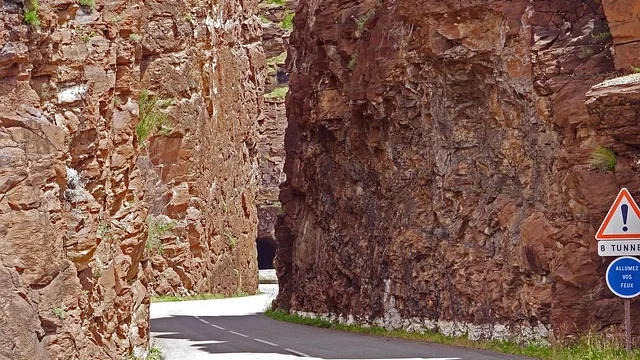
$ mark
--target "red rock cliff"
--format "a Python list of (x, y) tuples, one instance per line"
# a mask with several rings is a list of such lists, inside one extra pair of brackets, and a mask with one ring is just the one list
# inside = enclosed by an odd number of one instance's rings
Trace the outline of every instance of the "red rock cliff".
[[(512, 336), (531, 338), (603, 329), (621, 322), (620, 302), (604, 285), (605, 260), (597, 255), (594, 234), (621, 185), (640, 197), (640, 183), (633, 165), (637, 160), (637, 112), (631, 111), (634, 97), (590, 100), (590, 114), (585, 105), (585, 93), (614, 73), (611, 36), (601, 3), (594, 1), (359, 1), (355, 2), (302, 0), (297, 10), (288, 61), (293, 73), (287, 104), (288, 127), (285, 140), (287, 180), (280, 196), (285, 212), (277, 226), (280, 289), (277, 306), (297, 311), (327, 314), (398, 328), (432, 328), (447, 334), (469, 334), (471, 338)], [(599, 146), (611, 148), (617, 156), (615, 171), (595, 170), (589, 156)], [(620, 105), (615, 113), (606, 109), (607, 99)]]
[[(165, 284), (167, 288), (218, 292), (255, 291), (257, 280), (255, 254), (256, 213), (253, 198), (255, 183), (254, 123), (260, 105), (263, 79), (260, 74), (264, 62), (253, 3), (203, 1), (194, 3), (174, 1), (82, 1), (4, 1), (0, 3), (0, 126), (0, 359), (119, 359), (129, 355), (144, 356), (148, 343), (148, 298), (149, 274), (170, 279), (151, 282)], [(161, 247), (166, 258), (156, 256)]]
[[(265, 242), (275, 248), (275, 231), (274, 226), (277, 215), (282, 212), (281, 205), (278, 200), (280, 184), (284, 181), (284, 134), (287, 124), (284, 100), (288, 90), (289, 76), (288, 72), (284, 66), (286, 58), (289, 37), (292, 25), (291, 20), (298, 1), (284, 1), (279, 6), (276, 2), (264, 0), (260, 4), (260, 17), (263, 30), (262, 42), (264, 49), (267, 65), (265, 81), (265, 110), (262, 117), (258, 119), (259, 139), (257, 145), (260, 174), (260, 182), (259, 191), (256, 198), (259, 222), (258, 235), (258, 241)], [(271, 263), (270, 258), (260, 259), (263, 267)]]
[(148, 16), (142, 25), (141, 54), (141, 87), (155, 93), (158, 104), (165, 102), (167, 118), (150, 133), (138, 164), (144, 169), (150, 213), (147, 246), (150, 250), (153, 275), (151, 287), (158, 294), (218, 293), (228, 295), (239, 292), (254, 293), (257, 288), (257, 273), (256, 248), (257, 220), (255, 200), (259, 175), (257, 160), (257, 120), (262, 108), (265, 59), (261, 43), (261, 28), (256, 14), (257, 2), (228, 2), (206, 1), (192, 4), (179, 1), (161, 1), (149, 5)]

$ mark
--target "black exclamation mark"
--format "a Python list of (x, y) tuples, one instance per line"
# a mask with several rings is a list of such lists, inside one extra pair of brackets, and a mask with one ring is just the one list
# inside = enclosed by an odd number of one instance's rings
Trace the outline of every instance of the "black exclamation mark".
[(629, 205), (624, 204), (620, 206), (622, 214), (623, 222), (623, 224), (626, 226), (623, 226), (622, 230), (626, 232), (628, 229), (627, 225), (626, 227), (627, 222), (628, 206)]

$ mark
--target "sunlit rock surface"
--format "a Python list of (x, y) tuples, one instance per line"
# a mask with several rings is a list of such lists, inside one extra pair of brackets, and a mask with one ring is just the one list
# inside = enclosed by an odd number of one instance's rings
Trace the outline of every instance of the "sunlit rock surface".
[[(38, 1), (39, 25), (26, 23), (24, 14), (34, 3), (9, 0), (0, 3), (0, 216), (0, 359), (120, 359), (130, 355), (144, 357), (149, 342), (148, 292), (254, 292), (257, 288), (255, 187), (257, 182), (255, 124), (262, 105), (264, 59), (254, 2), (110, 1), (81, 6), (74, 1)], [(157, 100), (156, 106), (140, 110), (141, 93)], [(151, 111), (159, 121), (140, 131), (140, 125)]]

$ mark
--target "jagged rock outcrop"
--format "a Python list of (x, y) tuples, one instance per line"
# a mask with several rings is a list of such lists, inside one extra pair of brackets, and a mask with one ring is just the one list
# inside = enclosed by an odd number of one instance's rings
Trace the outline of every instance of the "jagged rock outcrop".
[(238, 2), (123, 1), (95, 2), (4, 0), (0, 5), (0, 127), (0, 359), (120, 359), (130, 355), (144, 357), (148, 344), (148, 283), (171, 291), (254, 292), (257, 285), (255, 244), (256, 218), (254, 198), (257, 170), (255, 159), (255, 120), (261, 105), (263, 55), (260, 45), (260, 30), (254, 11), (257, 3)]
[(615, 66), (619, 69), (630, 71), (640, 72), (640, 20), (640, 3), (633, 0), (602, 0), (602, 4), (608, 21), (610, 32), (604, 32), (603, 35), (608, 35), (613, 37)]
[[(277, 306), (294, 311), (339, 316), (348, 321), (374, 322), (391, 328), (434, 329), (447, 334), (494, 338), (511, 336), (528, 339), (607, 329), (621, 323), (621, 302), (607, 289), (604, 278), (607, 261), (597, 255), (594, 234), (621, 185), (629, 188), (635, 196), (640, 196), (640, 180), (633, 165), (638, 161), (637, 131), (629, 131), (638, 120), (635, 112), (618, 110), (625, 120), (597, 114), (610, 111), (592, 104), (588, 113), (584, 95), (595, 85), (615, 75), (611, 38), (600, 2), (566, 1), (531, 2), (527, 1), (360, 1), (354, 2), (303, 0), (297, 9), (287, 63), (293, 74), (287, 104), (288, 126), (285, 141), (287, 179), (279, 196), (285, 213), (277, 223), (279, 294)], [(597, 146), (612, 148), (617, 156), (615, 172), (594, 169), (589, 160)]]
[(264, 75), (265, 59), (261, 44), (261, 28), (256, 14), (257, 2), (228, 2), (204, 1), (193, 4), (177, 1), (161, 1), (148, 8), (148, 16), (141, 27), (141, 87), (156, 95), (157, 104), (164, 102), (166, 118), (150, 133), (138, 164), (144, 169), (150, 213), (147, 245), (150, 250), (153, 278), (151, 286), (155, 294), (172, 294), (217, 293), (228, 295), (239, 292), (254, 293), (257, 289), (257, 272), (256, 249), (257, 220), (255, 200), (259, 175), (257, 160), (257, 121), (263, 108)]
[[(640, 120), (640, 74), (633, 74), (624, 76), (613, 78), (593, 86), (587, 94), (586, 106), (595, 123), (595, 130), (604, 137), (603, 142), (611, 144), (616, 153), (627, 152), (629, 147), (637, 146), (640, 142), (640, 135), (638, 131), (638, 120)], [(616, 158), (617, 161), (622, 161), (622, 166), (626, 168), (635, 168), (636, 172), (623, 173), (615, 175), (628, 177), (624, 182), (633, 182), (640, 168), (640, 163), (637, 156), (628, 158)]]
[[(147, 279), (142, 270), (146, 207), (142, 201), (144, 184), (135, 165), (137, 158), (135, 132), (138, 111), (137, 100), (139, 69), (138, 45), (128, 35), (139, 32), (140, 2), (113, 1), (94, 9), (68, 1), (40, 1), (38, 13), (41, 24), (25, 24), (23, 12), (35, 3), (3, 1), (0, 16), (0, 197), (0, 357), (4, 359), (118, 359), (129, 354), (144, 355), (148, 340), (148, 312)], [(116, 25), (109, 21), (110, 16), (123, 19)]]

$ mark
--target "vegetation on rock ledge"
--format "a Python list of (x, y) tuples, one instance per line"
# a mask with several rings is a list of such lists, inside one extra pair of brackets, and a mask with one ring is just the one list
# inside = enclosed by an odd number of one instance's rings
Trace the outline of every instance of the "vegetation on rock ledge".
[(591, 156), (590, 165), (594, 168), (607, 171), (615, 171), (617, 161), (615, 153), (611, 150), (607, 148), (601, 146), (594, 150)]
[(150, 96), (148, 90), (142, 90), (139, 99), (139, 116), (140, 120), (136, 128), (136, 132), (139, 142), (142, 143), (148, 138), (149, 138), (153, 131), (163, 127), (167, 120), (168, 116), (159, 110), (164, 109), (171, 105), (173, 101), (172, 99), (164, 100), (159, 99), (157, 96)]
[(288, 86), (284, 86), (286, 87), (278, 87), (269, 93), (264, 94), (265, 99), (276, 100), (283, 100), (286, 96), (287, 93), (289, 89)]
[(285, 10), (283, 19), (279, 24), (280, 28), (286, 31), (292, 31), (293, 27), (293, 21), (295, 13), (291, 10)]
[(40, 24), (40, 19), (38, 13), (39, 5), (37, 1), (38, 0), (31, 0), (25, 8), (24, 13), (24, 22), (35, 27), (39, 26)]
[(93, 9), (94, 7), (95, 9), (95, 1), (93, 0), (78, 0), (79, 5)]
[[(229, 298), (245, 297), (251, 295), (238, 289), (236, 293), (230, 296), (226, 296), (218, 293), (214, 294), (206, 293), (189, 296), (164, 295), (152, 296), (151, 301), (152, 303), (169, 302), (193, 301), (200, 300), (216, 300), (220, 299)], [(260, 292), (255, 293), (259, 294)]]

